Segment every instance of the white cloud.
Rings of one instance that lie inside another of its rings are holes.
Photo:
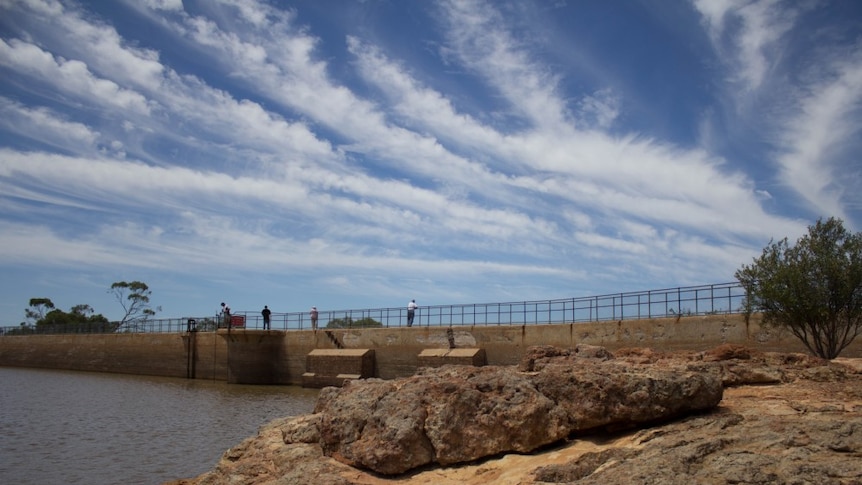
[[[550,131],[571,121],[564,106],[559,103],[557,91],[557,76],[544,66],[531,62],[529,51],[501,28],[505,23],[498,12],[487,2],[475,0],[461,2],[446,0],[441,3],[443,14],[449,25],[447,34],[451,51],[463,64],[488,80],[489,84],[509,100],[514,108],[530,120],[536,126]]]
[[[7,130],[23,137],[32,139],[61,149],[86,150],[91,149],[100,134],[84,124],[66,120],[59,114],[47,108],[31,108],[4,97],[0,96],[0,129]]]
[[[799,102],[799,112],[784,126],[785,130],[780,136],[784,148],[777,160],[781,170],[781,179],[795,190],[823,216],[847,217],[843,208],[845,195],[858,195],[859,180],[845,173],[846,164],[858,168],[859,135],[862,131],[862,125],[858,120],[858,114],[862,108],[862,50],[858,50],[854,56],[842,61],[831,71],[835,74],[810,87],[808,92]]]
[[[795,10],[787,8],[786,4],[777,0],[691,0],[702,15],[715,45],[719,52],[724,54],[726,62],[736,65],[737,80],[748,90],[757,90],[765,82],[772,65],[772,59],[779,57],[780,50],[777,44],[784,35],[793,27],[797,14]],[[731,49],[723,48],[725,36],[730,37]]]
[[[857,41],[849,45],[839,42],[843,35],[840,25],[818,23],[826,11],[834,6],[827,2],[788,3],[775,0],[692,0],[693,4],[702,16],[730,81],[725,88],[736,106],[736,125],[753,128],[753,133],[740,133],[741,136],[762,137],[760,142],[772,144],[763,156],[777,167],[771,186],[778,184],[791,189],[802,199],[806,211],[815,217],[832,216],[853,219],[847,209],[852,209],[862,183],[851,166],[859,165],[854,153],[858,152],[860,127],[858,117],[862,95],[862,48]],[[705,142],[712,146],[715,126],[705,120],[703,133]],[[773,200],[774,192],[759,188],[754,192],[762,200]]]
[[[114,82],[94,76],[85,64],[76,60],[55,59],[51,54],[32,44],[13,39],[8,43],[0,39],[0,64],[37,78],[59,91],[75,95],[102,106],[111,106],[147,115],[150,111],[146,98],[137,92],[123,88]]]
[[[660,223],[683,224],[708,233],[721,228],[734,233],[760,234],[765,226],[780,230],[783,223],[775,224],[763,211],[750,183],[738,173],[722,174],[721,160],[699,151],[689,151],[634,137],[616,139],[594,130],[580,131],[567,122],[548,130],[530,130],[523,133],[501,134],[456,111],[443,95],[423,87],[377,50],[350,38],[351,49],[359,56],[361,72],[373,83],[396,100],[399,113],[436,134],[440,133],[450,144],[493,154],[496,169],[511,167],[538,171],[535,176],[525,176],[509,179],[492,176],[481,179],[485,183],[495,185],[506,194],[512,185],[556,196],[592,210],[618,211]],[[605,90],[592,99],[592,111],[604,117],[605,124],[615,117],[615,98]],[[494,32],[487,24],[481,23],[476,28],[491,29],[490,36],[508,45],[504,32]],[[510,85],[499,89],[516,93],[534,86],[513,87],[517,81],[506,80]],[[507,78],[488,69],[484,72],[495,81]],[[546,97],[556,103],[555,111],[562,111],[565,101]],[[479,33],[467,33],[462,26],[459,35],[470,37]],[[513,69],[529,69],[529,65],[508,65]],[[728,211],[735,211],[734,217],[728,217]],[[543,92],[553,92],[551,86]]]
[[[588,121],[589,125],[604,129],[611,127],[615,119],[619,116],[620,108],[620,101],[608,87],[580,100],[579,105],[581,116],[585,117]]]
[[[357,57],[357,68],[365,80],[384,92],[400,120],[408,121],[411,126],[420,130],[429,130],[447,142],[459,144],[467,143],[466,148],[471,148],[479,152],[492,150],[503,141],[501,134],[489,127],[485,126],[469,115],[458,113],[452,103],[443,94],[423,86],[399,65],[389,59],[378,49],[351,35],[347,40],[350,52]]]
[[[604,278],[611,286],[657,280],[689,284],[724,275],[750,256],[752,246],[799,230],[800,222],[771,214],[763,207],[765,191],[748,174],[711,151],[625,131],[627,93],[599,85],[579,94],[561,93],[560,75],[533,55],[530,39],[518,38],[494,2],[441,2],[444,44],[450,66],[479,86],[514,125],[462,104],[439,78],[425,76],[403,52],[356,28],[341,46],[324,45],[293,13],[262,2],[210,1],[189,12],[180,3],[150,0],[144,12],[171,40],[172,56],[142,47],[82,10],[44,1],[31,4],[43,27],[50,24],[57,32],[38,41],[0,38],[0,61],[5,73],[54,88],[64,96],[39,108],[0,97],[3,133],[28,133],[39,149],[4,145],[0,152],[0,201],[6,213],[0,235],[0,260],[32,259],[28,246],[59,255],[63,264],[87,261],[108,266],[130,261],[145,268],[198,271],[209,268],[309,277],[325,285],[353,285],[356,292],[405,291],[412,286],[476,283],[475,288],[498,287],[502,276],[541,293],[551,287],[564,295]],[[800,117],[791,124],[793,147],[782,160],[788,183],[820,205],[841,203],[829,178],[818,180],[806,160],[855,136],[848,114],[858,102],[858,72],[848,65],[842,76],[814,89]],[[753,87],[769,81],[770,65],[761,63],[780,29],[740,40],[738,73]],[[732,2],[717,6],[700,2],[705,17],[715,20],[722,37],[728,17],[758,31],[774,5],[755,8]],[[21,222],[38,206],[62,223],[59,227]],[[178,54],[193,55],[203,71],[176,68]],[[77,106],[98,107],[103,112],[76,119]]]
[[[148,8],[156,10],[178,11],[182,11],[183,7],[182,0],[143,0],[144,5]]]

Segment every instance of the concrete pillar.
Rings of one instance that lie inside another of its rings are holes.
[[[487,361],[484,349],[480,348],[455,348],[451,349],[424,349],[418,356],[419,367],[440,367],[444,365],[466,365],[478,367],[486,365]]]
[[[307,354],[306,361],[306,371],[302,376],[302,387],[322,388],[328,386],[342,386],[345,381],[375,377],[375,351],[371,349],[316,349]]]

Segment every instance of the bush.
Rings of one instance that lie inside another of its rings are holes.
[[[828,359],[836,358],[862,331],[862,233],[853,234],[845,230],[840,219],[829,218],[825,223],[820,220],[792,247],[786,238],[778,242],[771,242],[751,265],[744,265],[734,274],[746,291],[745,308],[747,312],[761,311],[766,324],[788,329],[815,355]]]
[[[370,328],[383,327],[382,323],[371,318],[367,317],[355,321],[350,317],[343,318],[331,319],[326,326],[326,328]]]

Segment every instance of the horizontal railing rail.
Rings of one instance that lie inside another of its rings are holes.
[[[742,313],[745,296],[743,287],[738,283],[716,284],[561,299],[512,302],[421,306],[415,312],[413,326],[442,326],[507,325],[579,323],[718,314]],[[222,315],[203,317],[136,320],[119,326],[116,322],[89,327],[85,325],[23,325],[16,327],[0,327],[2,335],[71,333],[106,333],[139,332],[164,333],[196,331],[214,331],[219,328],[264,329],[263,317],[258,310],[233,312],[230,321]],[[319,310],[317,328],[407,327],[407,307],[384,308],[336,310]],[[307,312],[273,313],[268,327],[273,330],[303,330],[312,328],[311,315]]]

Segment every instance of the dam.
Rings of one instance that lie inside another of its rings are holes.
[[[664,351],[704,351],[726,343],[763,351],[808,353],[803,343],[788,331],[763,325],[761,315],[743,313],[744,292],[738,282],[700,286],[541,301],[429,306],[418,308],[415,321],[408,320],[404,307],[319,312],[321,327],[304,312],[273,314],[271,323],[264,326],[259,312],[240,312],[226,316],[151,320],[107,332],[103,329],[74,329],[34,327],[5,327],[0,334],[0,366],[11,366],[217,380],[242,384],[273,384],[318,387],[343,384],[344,380],[374,377],[388,379],[413,375],[418,368],[448,364],[477,365],[515,365],[533,345],[573,348],[579,345],[603,346],[609,350],[638,347]],[[842,352],[841,357],[862,357],[862,339],[858,339]]]
[[[167,333],[131,333],[7,335],[0,337],[0,366],[12,366],[219,380],[247,384],[308,384],[309,375],[352,359],[355,372],[338,372],[353,378],[376,377],[387,379],[412,375],[420,366],[448,363],[465,363],[485,365],[514,365],[530,346],[545,345],[572,348],[578,345],[603,346],[612,351],[629,347],[646,347],[661,351],[702,351],[724,344],[741,345],[760,351],[807,352],[802,343],[791,334],[762,326],[758,315],[726,314],[562,324],[447,326],[297,330],[269,330],[238,328]],[[862,357],[862,341],[857,340],[841,354],[845,357]]]

